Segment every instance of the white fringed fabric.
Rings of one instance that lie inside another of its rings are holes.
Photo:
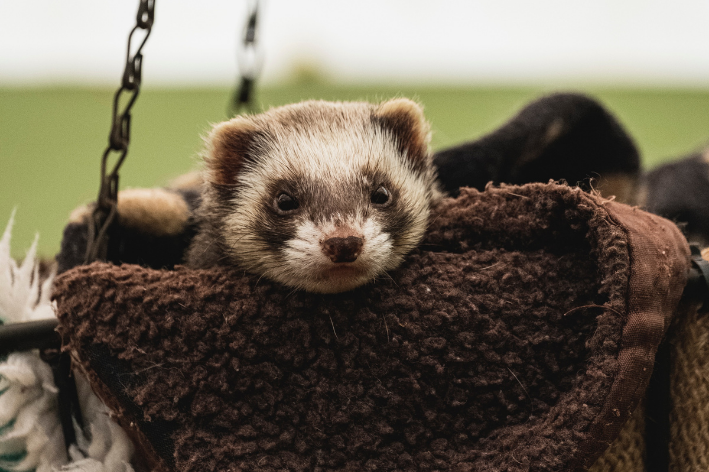
[[[132,444],[123,430],[110,418],[108,410],[93,393],[87,381],[81,377],[75,378],[86,431],[77,430],[77,444],[71,447],[68,457],[57,409],[57,390],[50,367],[40,359],[37,351],[10,354],[6,359],[0,359],[0,472],[50,472],[58,470],[77,472],[134,472],[129,463],[133,453]],[[50,299],[53,275],[40,284],[36,255],[37,239],[31,246],[23,262],[19,264],[10,256],[10,241],[14,215],[14,211],[0,241],[0,325],[55,317]]]

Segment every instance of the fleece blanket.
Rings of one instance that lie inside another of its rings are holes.
[[[292,291],[233,269],[157,271],[133,265],[94,264],[75,268],[58,277],[54,295],[64,343],[97,392],[139,448],[137,466],[166,471],[241,470],[460,470],[584,470],[610,445],[641,399],[652,371],[655,352],[681,296],[690,263],[686,240],[670,221],[563,185],[531,184],[478,190],[466,189],[437,208],[425,240],[390,277],[345,294],[318,295]]]

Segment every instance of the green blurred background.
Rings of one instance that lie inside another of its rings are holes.
[[[38,233],[40,255],[50,257],[58,251],[62,230],[72,209],[95,198],[98,190],[100,157],[106,145],[110,121],[113,90],[106,88],[15,88],[0,88],[0,230],[4,227],[13,209],[17,209],[12,239],[13,256],[22,257]],[[498,127],[529,101],[546,93],[562,90],[580,91],[597,98],[614,113],[637,143],[646,169],[701,148],[709,141],[709,89],[567,88],[515,88],[430,86],[345,86],[309,78],[257,89],[256,102],[260,109],[311,98],[331,100],[381,100],[397,96],[411,97],[421,102],[432,125],[434,150],[478,137]],[[225,88],[145,89],[141,93],[133,110],[132,137],[128,158],[121,171],[121,188],[163,185],[169,180],[197,166],[202,136],[209,130],[210,124],[224,120],[232,90]]]

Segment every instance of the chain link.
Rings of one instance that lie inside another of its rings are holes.
[[[121,85],[114,95],[112,121],[109,137],[109,144],[103,155],[101,163],[101,183],[96,206],[89,221],[86,253],[84,263],[88,264],[94,260],[107,260],[108,242],[107,233],[116,216],[119,176],[118,172],[126,157],[130,140],[131,110],[139,94],[142,76],[142,50],[151,32],[154,20],[155,0],[140,0],[135,25],[129,34],[125,68],[123,73]],[[134,36],[138,30],[144,31],[145,35],[134,54],[130,54]],[[108,162],[111,154],[119,154],[110,172],[107,175]],[[121,108],[122,100],[126,104]]]
[[[258,38],[259,0],[249,0],[247,18],[243,33],[243,37],[237,51],[237,61],[240,73],[240,80],[239,85],[235,91],[231,102],[229,112],[230,116],[236,115],[243,110],[253,111],[252,102],[252,95],[254,84],[261,70],[263,62],[263,58],[260,50],[258,47]]]

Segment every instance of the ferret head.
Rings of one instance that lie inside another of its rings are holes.
[[[419,243],[427,226],[430,205],[435,193],[435,176],[429,150],[429,127],[418,104],[406,99],[396,99],[380,104],[312,101],[276,108],[259,115],[238,117],[217,125],[208,139],[205,205],[212,218],[221,222],[215,227],[226,262],[292,287],[318,293],[335,293],[349,290],[371,281],[399,265],[407,253]]]

